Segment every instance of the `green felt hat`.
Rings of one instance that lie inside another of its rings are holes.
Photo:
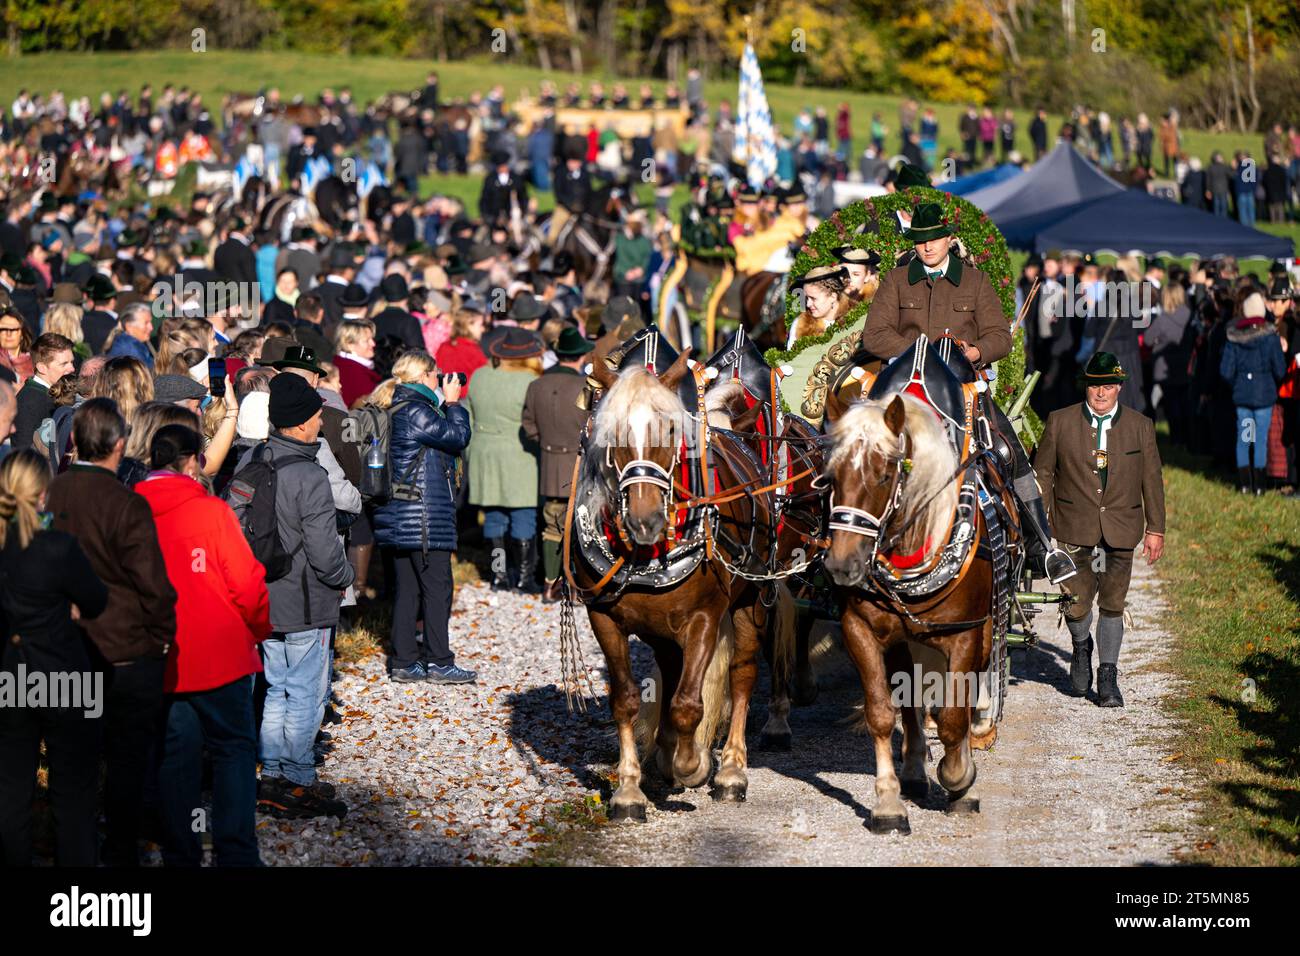
[[[594,349],[594,344],[585,337],[576,327],[566,326],[561,332],[555,345],[552,350],[557,357],[566,358],[573,358],[588,353]]]
[[[1121,384],[1127,380],[1127,374],[1114,354],[1102,351],[1094,354],[1089,360],[1080,376],[1080,383],[1084,386],[1095,386],[1113,384]]]
[[[913,164],[904,162],[898,168],[895,174],[895,186],[900,189],[911,187],[931,187],[932,183],[925,171]]]
[[[952,235],[952,227],[947,223],[941,204],[934,202],[927,202],[916,205],[910,225],[903,233],[904,238],[914,243],[922,243]]]

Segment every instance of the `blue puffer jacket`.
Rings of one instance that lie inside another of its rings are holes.
[[[393,483],[403,482],[414,461],[418,462],[409,481],[421,489],[421,501],[392,499],[377,509],[374,518],[375,536],[378,544],[404,550],[456,550],[457,543],[455,502],[452,487],[456,458],[470,442],[471,430],[468,412],[458,404],[447,404],[438,409],[425,390],[400,384],[394,393],[393,404],[405,403],[392,414],[390,441],[390,472]]]
[[[1271,322],[1264,322],[1242,329],[1237,328],[1235,324],[1226,331],[1227,342],[1221,359],[1220,374],[1232,387],[1233,402],[1236,406],[1251,408],[1271,407],[1277,400],[1278,387],[1285,373],[1285,359],[1280,340]]]

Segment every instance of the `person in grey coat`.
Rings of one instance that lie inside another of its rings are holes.
[[[318,462],[322,399],[303,377],[280,373],[270,383],[269,419],[273,430],[267,442],[247,452],[240,469],[259,456],[276,467],[276,514],[281,546],[293,556],[289,573],[268,583],[272,636],[261,645],[267,690],[260,735],[260,755],[263,766],[259,803],[271,811],[300,816],[343,816],[348,808],[335,798],[331,787],[316,780],[314,743],[324,711],[331,639],[338,620],[342,593],[355,579],[338,532],[329,475]]]

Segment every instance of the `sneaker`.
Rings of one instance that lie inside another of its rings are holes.
[[[296,785],[280,777],[262,781],[257,804],[259,810],[279,819],[303,819],[329,816],[343,818],[348,811],[347,805],[325,794],[333,792],[333,786],[318,780],[310,786]]]
[[[424,665],[427,672],[427,681],[438,684],[463,684],[476,682],[477,672],[467,670],[455,665],[441,666],[429,663]]]
[[[421,682],[428,679],[424,664],[418,661],[404,668],[396,668],[390,671],[390,679],[395,682]]]

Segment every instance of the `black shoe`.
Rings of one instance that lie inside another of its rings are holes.
[[[1244,494],[1249,494],[1253,483],[1252,469],[1248,467],[1238,467],[1238,485],[1239,493]]]
[[[1085,697],[1092,684],[1092,660],[1093,640],[1090,636],[1084,643],[1074,643],[1070,669],[1072,695],[1076,697]]]
[[[518,575],[517,590],[521,593],[527,595],[535,595],[540,594],[542,590],[537,581],[538,549],[536,539],[513,540],[518,556]]]
[[[1099,664],[1097,671],[1097,682],[1098,706],[1105,707],[1124,707],[1124,701],[1119,689],[1117,681],[1117,664]]]
[[[258,810],[279,819],[302,819],[331,816],[343,819],[349,808],[343,803],[333,798],[334,788],[329,784],[319,780],[309,786],[296,785],[282,778],[264,779],[260,782],[257,806]]]
[[[327,703],[322,720],[322,725],[338,725],[343,723],[342,717],[332,703]]]
[[[505,538],[493,538],[488,540],[490,551],[491,583],[491,590],[496,591],[507,590],[511,588],[509,561],[509,553],[506,548]]]

